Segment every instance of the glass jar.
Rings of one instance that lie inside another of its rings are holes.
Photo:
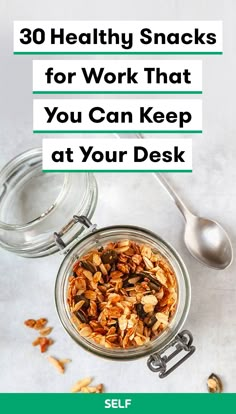
[[[159,372],[159,377],[164,378],[191,355],[196,350],[192,343],[193,339],[190,331],[180,331],[187,317],[191,299],[191,293],[189,276],[186,268],[178,253],[166,242],[157,235],[145,229],[129,225],[114,226],[98,229],[90,221],[94,212],[97,201],[97,186],[94,176],[88,173],[46,174],[42,173],[42,150],[37,148],[25,152],[17,156],[4,167],[0,173],[0,246],[16,254],[27,257],[35,257],[46,256],[61,250],[65,255],[57,275],[55,287],[55,300],[59,317],[65,329],[78,345],[99,356],[116,360],[128,360],[149,356],[147,363],[149,368],[155,372]],[[67,292],[68,280],[73,263],[81,256],[94,248],[98,248],[112,241],[116,241],[128,238],[138,243],[146,243],[166,257],[175,271],[178,288],[178,299],[176,312],[169,325],[160,335],[145,345],[127,349],[111,349],[103,347],[81,336],[71,321],[67,300]],[[170,369],[166,365],[181,352],[185,353]],[[169,347],[172,352],[165,354]]]
[[[54,173],[48,174],[42,173],[42,148],[35,148],[19,155],[10,161],[0,172],[0,246],[12,252],[25,257],[35,257],[46,256],[58,251],[59,247],[55,242],[54,232],[63,233],[67,244],[71,242],[83,232],[84,226],[71,220],[74,215],[82,215],[91,218],[96,207],[97,201],[97,187],[94,175],[86,173],[74,174],[58,174]]]

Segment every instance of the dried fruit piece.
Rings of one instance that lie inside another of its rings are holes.
[[[32,319],[29,319],[24,322],[24,323],[27,327],[34,328],[35,324],[36,324],[36,320]]]
[[[28,327],[38,330],[42,329],[47,323],[47,319],[45,318],[40,318],[36,320],[34,319],[29,319],[24,322],[24,324]]]
[[[87,386],[92,382],[92,378],[90,377],[89,377],[82,379],[75,383],[71,390],[72,393],[75,393],[81,391],[82,388]]]
[[[103,384],[100,384],[96,386],[96,393],[103,393],[104,388]]]
[[[223,385],[221,380],[216,374],[212,373],[209,377],[207,381],[208,392],[209,391],[211,393],[222,393],[223,391]]]
[[[49,346],[53,344],[53,340],[51,338],[43,337],[39,337],[34,341],[33,341],[32,345],[34,346],[38,346],[39,344],[41,352],[42,353],[46,352]]]

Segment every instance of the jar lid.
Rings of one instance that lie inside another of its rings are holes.
[[[60,247],[55,241],[54,233],[63,234],[63,240],[66,245],[81,234],[85,226],[72,218],[76,216],[85,216],[90,219],[95,211],[97,200],[97,185],[93,174],[87,173],[42,173],[42,148],[34,148],[23,153],[14,158],[0,171],[0,246],[19,255],[27,257],[36,257],[45,256],[57,252]]]

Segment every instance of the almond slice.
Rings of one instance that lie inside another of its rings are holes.
[[[92,381],[92,378],[91,377],[87,377],[75,383],[71,390],[72,393],[80,392],[83,387],[87,387]]]
[[[63,374],[65,370],[64,365],[57,359],[54,357],[50,356],[47,358],[50,363],[56,368],[59,373]]]
[[[39,332],[41,336],[46,336],[50,334],[52,332],[53,328],[51,327],[46,327],[42,329],[39,331]]]

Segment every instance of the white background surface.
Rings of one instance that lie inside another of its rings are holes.
[[[165,380],[159,380],[156,374],[148,371],[145,359],[125,363],[108,361],[96,357],[79,348],[64,331],[57,317],[53,296],[55,278],[61,258],[57,255],[42,259],[23,259],[1,250],[0,271],[0,392],[67,392],[75,381],[88,375],[94,376],[96,383],[103,382],[108,392],[206,392],[206,378],[213,371],[221,376],[227,392],[236,392],[236,362],[235,353],[236,331],[236,267],[235,263],[225,271],[215,271],[202,266],[189,256],[183,242],[183,220],[168,196],[149,174],[102,174],[97,176],[99,187],[99,200],[94,219],[100,226],[110,224],[137,224],[152,230],[173,244],[182,256],[189,270],[192,284],[192,304],[186,327],[193,332],[197,351],[186,363]],[[224,55],[204,57],[203,61],[203,135],[193,136],[193,174],[172,174],[167,177],[194,210],[205,216],[209,216],[221,222],[229,232],[235,248],[236,240],[236,217],[235,213],[236,195],[236,173],[235,162],[236,150],[235,105],[234,101],[236,64],[235,31],[235,1],[178,0],[158,1],[92,1],[26,1],[0,0],[0,163],[2,167],[10,158],[23,150],[40,145],[42,136],[32,134],[32,56],[12,56],[12,23],[14,19],[85,19],[89,20],[96,19],[148,19],[162,20],[179,19],[222,19],[224,23]],[[64,376],[60,376],[31,344],[34,334],[23,326],[23,322],[27,317],[47,316],[54,327],[53,336],[56,342],[50,352],[56,356],[73,360]]]

